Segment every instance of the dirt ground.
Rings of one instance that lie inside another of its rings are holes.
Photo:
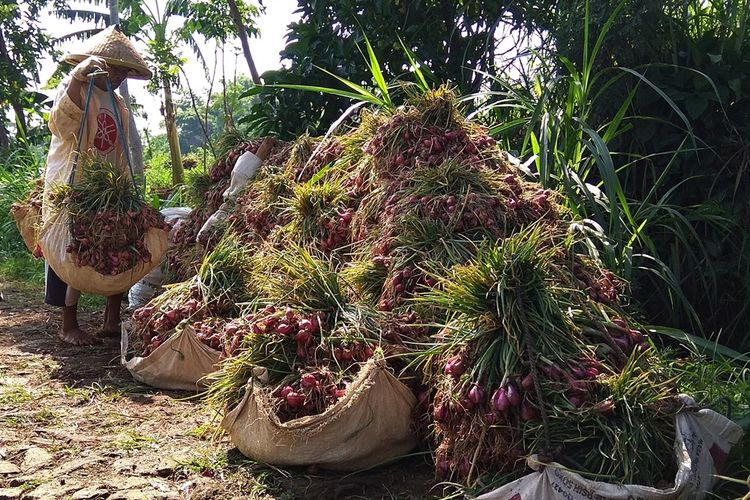
[[[348,476],[312,473],[308,470],[278,470],[254,464],[242,456],[228,440],[215,438],[216,421],[202,403],[187,393],[161,391],[137,384],[119,362],[119,339],[109,338],[100,346],[85,348],[71,347],[57,340],[57,311],[41,304],[42,291],[25,285],[1,283],[0,320],[0,499],[11,498],[43,499],[54,498],[92,499],[211,498],[426,498],[438,495],[428,457],[420,456],[405,459],[393,465]],[[94,331],[101,322],[101,311],[85,311],[80,315],[84,326]]]

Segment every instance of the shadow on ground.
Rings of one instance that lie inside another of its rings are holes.
[[[319,498],[323,499],[366,498],[430,498],[441,494],[431,489],[435,483],[429,455],[410,457],[393,464],[353,475],[332,474],[309,469],[278,470],[253,464],[237,451],[226,438],[216,438],[217,423],[211,411],[188,393],[161,391],[135,383],[119,360],[119,339],[107,338],[101,345],[82,348],[68,345],[57,339],[58,310],[42,304],[42,292],[34,285],[5,283],[0,304],[0,498],[196,498]],[[93,331],[101,324],[101,311],[82,310],[80,317],[83,326]]]

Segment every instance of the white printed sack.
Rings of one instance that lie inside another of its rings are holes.
[[[556,463],[542,464],[535,455],[529,458],[526,463],[536,471],[477,498],[477,500],[636,500],[701,500],[715,483],[715,476],[725,461],[732,446],[738,442],[744,434],[740,426],[709,408],[695,411],[687,410],[676,415],[675,457],[679,465],[673,488],[661,489],[638,485],[618,485],[586,479]],[[681,399],[689,406],[696,403],[684,394]]]

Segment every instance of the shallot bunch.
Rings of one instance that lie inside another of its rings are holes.
[[[320,414],[333,405],[346,394],[346,389],[349,383],[346,379],[337,381],[332,372],[326,369],[307,369],[301,374],[298,379],[292,382],[283,384],[276,388],[272,394],[276,401],[276,412],[281,422],[284,422],[305,416]]]
[[[160,213],[151,207],[145,205],[137,212],[120,213],[104,210],[92,213],[71,214],[72,240],[65,250],[74,255],[76,266],[90,266],[103,275],[115,275],[125,272],[141,262],[149,262],[152,256],[145,245],[144,236],[152,228],[169,231],[170,225],[166,223]]]

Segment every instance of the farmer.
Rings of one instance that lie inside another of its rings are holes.
[[[123,35],[117,26],[110,26],[84,42],[78,51],[66,56],[64,61],[76,65],[68,77],[60,85],[50,116],[49,125],[52,135],[45,173],[45,188],[43,208],[43,220],[47,220],[49,211],[48,196],[53,185],[67,182],[73,166],[72,159],[75,154],[80,126],[84,117],[84,108],[90,75],[95,72],[106,71],[114,90],[127,78],[148,79],[152,76],[145,62],[128,39]],[[107,90],[106,76],[98,74],[95,78],[81,143],[81,152],[98,155],[127,172],[128,167],[126,154],[118,129],[110,95]],[[58,277],[50,266],[46,264],[45,303],[61,307],[63,312],[62,324],[58,334],[63,341],[76,345],[90,345],[100,342],[99,336],[119,334],[121,294],[107,297],[103,326],[97,337],[80,328],[77,317],[77,308],[80,292],[67,285]],[[116,95],[117,107],[127,145],[129,111],[120,96]]]

